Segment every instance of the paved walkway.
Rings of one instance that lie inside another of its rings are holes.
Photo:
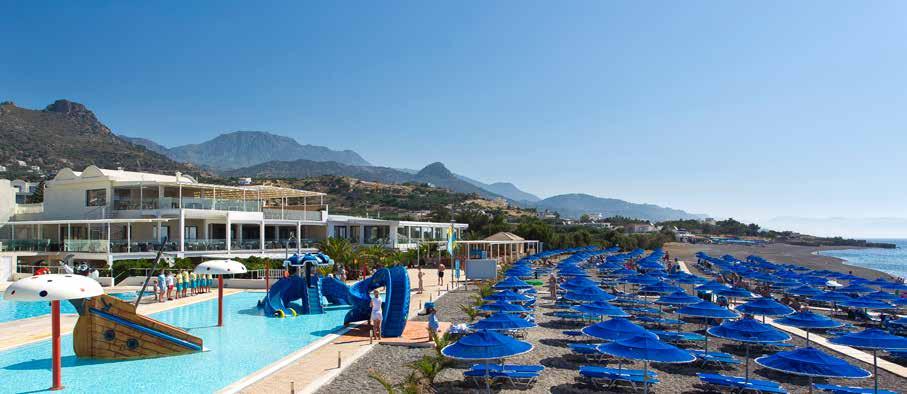
[[[51,335],[51,319],[50,315],[16,320],[9,322],[0,323],[0,352],[5,350],[27,344],[49,339]],[[217,294],[216,289],[212,292],[162,303],[141,303],[137,309],[140,314],[147,315],[216,298]],[[66,335],[71,333],[78,319],[78,314],[62,314],[61,319],[61,334]],[[123,288],[107,289],[108,292],[118,292],[122,290],[138,290],[137,288]],[[243,290],[225,289],[224,294],[233,294]]]
[[[328,343],[314,349],[312,345],[306,347],[230,386],[220,392],[226,393],[237,392],[254,393],[289,392],[292,384],[296,393],[311,393],[337,376],[340,372],[374,347],[370,341],[363,325],[351,327],[349,331],[339,335],[335,334],[327,337]],[[437,270],[427,268],[424,272],[424,292],[420,295],[414,290],[411,295],[410,316],[421,310],[424,302],[435,299],[444,294],[448,289],[451,270],[447,270],[444,287],[437,286]],[[418,285],[416,270],[409,269],[411,287],[415,290]]]

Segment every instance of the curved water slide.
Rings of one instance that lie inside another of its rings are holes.
[[[282,278],[272,285],[265,297],[258,305],[263,308],[266,315],[280,317],[301,315],[304,314],[320,314],[325,312],[321,303],[321,281],[319,278],[315,287],[309,288],[304,277],[292,275],[288,277]],[[291,306],[291,302],[299,300],[301,305]]]
[[[359,281],[349,288],[349,300],[352,308],[345,317],[345,323],[368,320],[370,316],[370,294],[374,289],[385,288],[385,295],[382,307],[383,319],[381,330],[382,336],[389,337],[398,337],[402,335],[408,317],[410,298],[410,285],[409,276],[405,267],[400,266],[377,270],[371,277]]]

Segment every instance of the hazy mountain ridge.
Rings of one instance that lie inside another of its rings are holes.
[[[576,218],[584,214],[595,214],[599,213],[606,217],[613,216],[622,216],[653,221],[659,221],[681,219],[703,219],[706,215],[689,213],[685,211],[651,204],[643,204],[633,203],[618,199],[598,197],[586,194],[575,193],[553,196],[531,204],[539,210],[547,209],[558,212],[563,216]]]
[[[218,170],[225,170],[245,167],[276,160],[291,160],[302,159],[314,161],[334,161],[342,164],[367,166],[372,165],[353,150],[336,151],[326,147],[308,144],[302,145],[293,138],[260,131],[237,131],[223,134],[210,140],[197,144],[189,144],[168,148],[144,138],[126,137],[126,139],[150,149],[165,154],[174,160],[206,166]]]
[[[490,192],[503,196],[511,200],[521,203],[533,203],[541,200],[539,197],[533,194],[523,191],[513,184],[508,182],[496,182],[488,184],[463,175],[455,174],[458,178]]]

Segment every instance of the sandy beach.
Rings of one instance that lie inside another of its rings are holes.
[[[881,277],[892,279],[891,275],[872,269],[848,265],[842,259],[815,254],[816,251],[827,250],[852,249],[854,247],[808,247],[777,243],[760,246],[672,243],[668,243],[663,247],[672,258],[676,257],[682,260],[696,262],[695,254],[700,251],[716,257],[729,254],[742,259],[750,255],[758,255],[770,261],[782,263],[792,263],[816,270],[824,269],[846,273],[852,271],[854,275],[870,279]]]

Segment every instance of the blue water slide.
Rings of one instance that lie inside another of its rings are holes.
[[[349,297],[352,307],[345,317],[345,323],[368,320],[370,316],[370,294],[374,289],[385,288],[385,295],[382,307],[383,320],[381,330],[383,337],[398,337],[402,335],[408,316],[410,297],[410,287],[409,276],[405,267],[401,266],[384,268],[377,271],[370,277],[357,282],[350,288]]]
[[[266,315],[279,317],[290,316],[295,316],[301,314],[317,314],[324,313],[323,305],[321,303],[321,288],[320,283],[314,288],[308,288],[305,278],[293,275],[288,277],[282,278],[273,284],[263,300],[259,303],[259,307],[263,308]],[[291,306],[291,302],[300,300],[300,304]]]
[[[322,291],[323,295],[331,305],[351,305],[350,296],[350,286],[335,277],[327,277],[322,279]]]

